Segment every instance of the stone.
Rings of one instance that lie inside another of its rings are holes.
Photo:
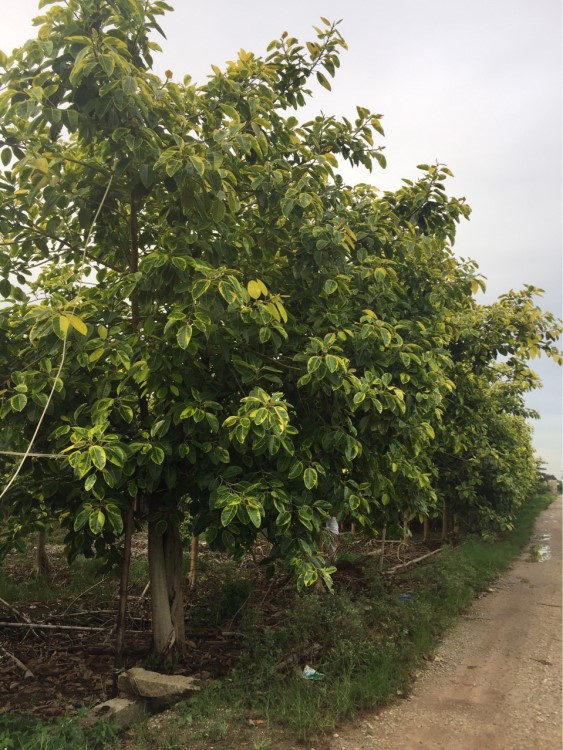
[[[136,696],[153,701],[173,703],[186,697],[192,693],[201,690],[195,678],[178,675],[170,675],[153,672],[136,666],[120,674],[118,678],[118,687],[120,691],[132,696]]]
[[[90,725],[101,719],[105,719],[113,723],[120,728],[126,728],[146,717],[148,712],[144,702],[118,697],[109,700],[94,707],[87,716],[84,723]]]

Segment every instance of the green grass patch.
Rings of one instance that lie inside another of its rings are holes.
[[[343,720],[386,703],[399,692],[407,693],[423,657],[431,654],[440,636],[472,602],[508,566],[529,539],[537,515],[552,503],[552,496],[537,495],[522,508],[512,533],[497,541],[470,538],[393,577],[381,576],[375,558],[363,563],[361,584],[331,595],[315,589],[300,597],[290,586],[280,590],[274,600],[280,615],[275,626],[264,626],[262,606],[251,606],[252,581],[229,564],[214,569],[207,560],[202,568],[206,594],[199,596],[199,608],[190,609],[190,623],[234,627],[242,636],[242,650],[238,662],[225,679],[210,682],[200,694],[176,706],[155,728],[143,723],[127,736],[126,750],[163,750],[173,747],[189,747],[194,750],[248,747],[263,748],[278,747],[277,738],[309,740],[333,729]],[[0,716],[0,748],[23,750],[93,750],[116,747],[114,736],[102,726],[87,733],[75,719],[60,719],[52,725],[21,717],[12,720]],[[90,561],[79,571],[77,588],[83,590],[97,571]],[[306,663],[326,675],[322,681],[306,681],[301,674]],[[147,571],[143,562],[133,573],[133,578],[143,581]],[[260,731],[248,726],[248,719],[260,721]]]
[[[400,691],[408,692],[412,677],[423,657],[429,655],[444,632],[472,602],[477,593],[485,589],[512,561],[529,539],[537,515],[551,503],[552,497],[540,495],[533,498],[521,509],[514,531],[501,540],[470,539],[387,581],[379,575],[376,564],[366,566],[366,579],[361,593],[341,591],[333,596],[311,592],[303,597],[295,596],[285,613],[282,627],[262,628],[258,613],[248,610],[237,628],[245,633],[245,647],[239,663],[226,680],[214,684],[190,702],[176,708],[178,715],[190,716],[189,730],[183,735],[178,725],[173,732],[186,742],[195,740],[202,727],[209,727],[209,717],[221,716],[222,727],[229,717],[261,716],[274,733],[278,727],[297,739],[306,740],[333,729],[342,720],[353,717],[363,710],[383,705]],[[301,669],[307,662],[326,675],[323,681],[310,682],[302,678]],[[210,732],[216,747],[237,747],[228,730],[222,744],[217,732]],[[404,591],[413,595],[406,602],[400,599]]]
[[[117,729],[106,722],[98,722],[94,727],[84,728],[79,717],[62,717],[52,722],[47,723],[33,717],[17,715],[0,715],[0,749],[5,750],[109,750],[120,747]]]

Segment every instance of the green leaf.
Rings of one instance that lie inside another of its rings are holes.
[[[160,446],[154,445],[150,448],[149,456],[152,462],[158,465],[160,465],[164,462],[165,458],[165,452]]]
[[[106,455],[105,451],[102,446],[97,445],[93,445],[89,447],[88,453],[93,465],[99,470],[105,469],[106,461]]]
[[[84,527],[92,510],[92,506],[88,503],[83,505],[76,515],[74,521],[73,527],[75,531],[78,531]]]
[[[112,55],[107,54],[99,55],[99,61],[105,73],[108,77],[112,76],[115,68],[115,62]]]
[[[297,461],[292,464],[288,473],[288,479],[294,479],[299,476],[303,473],[303,465],[301,461]]]
[[[102,511],[98,509],[91,512],[88,518],[89,527],[92,533],[96,535],[100,534],[103,530],[105,523],[105,515]]]
[[[268,409],[262,407],[258,408],[253,416],[253,420],[256,425],[260,425],[267,419],[269,414]]]
[[[120,508],[114,504],[108,504],[105,508],[105,512],[110,525],[113,529],[116,534],[119,535],[123,532],[123,520]]]
[[[238,503],[234,503],[224,508],[221,514],[221,523],[224,528],[229,525],[236,515],[238,508]]]
[[[105,447],[106,456],[107,460],[114,465],[120,468],[124,467],[128,457],[126,450],[122,447],[118,445],[112,444]]]
[[[137,88],[136,82],[132,76],[128,76],[123,80],[122,87],[125,94],[129,96],[133,96],[136,92]]]
[[[260,528],[261,522],[261,513],[259,509],[253,507],[247,506],[246,509],[252,524],[257,528]]]
[[[311,531],[313,530],[312,517],[312,512],[310,506],[303,506],[298,509],[298,516],[301,524]]]
[[[18,393],[10,398],[9,401],[11,407],[13,411],[17,412],[21,412],[25,407],[27,403],[28,399],[26,395],[22,393]]]
[[[314,356],[308,359],[307,366],[307,371],[310,375],[318,370],[322,362],[322,358],[319,356]]]
[[[237,295],[229,282],[222,280],[218,284],[218,291],[228,304],[231,304],[237,301]]]
[[[331,354],[327,354],[325,358],[325,362],[328,370],[332,373],[336,372],[338,368],[338,358]]]
[[[327,279],[324,284],[323,288],[326,294],[329,295],[333,294],[338,288],[338,283],[333,279]]]
[[[279,513],[276,519],[276,525],[280,527],[286,526],[290,524],[291,520],[291,514],[288,510],[284,510]]]
[[[93,488],[95,484],[97,479],[97,475],[95,474],[90,474],[86,479],[84,485],[84,489],[88,492]]]
[[[139,167],[139,176],[144,187],[149,188],[153,184],[154,180],[154,173],[151,165],[147,164],[144,164]]]
[[[224,219],[226,211],[224,202],[220,200],[216,199],[212,201],[211,212],[212,217],[215,222],[220,223]]]
[[[190,342],[192,335],[192,326],[188,324],[185,324],[178,330],[176,338],[179,345],[181,349],[186,350]]]
[[[316,72],[317,79],[322,86],[329,91],[331,91],[331,86],[327,78],[319,71]]]
[[[303,476],[303,480],[306,488],[310,490],[314,488],[317,484],[318,480],[318,475],[316,469],[309,467],[305,469]]]
[[[211,279],[198,279],[193,285],[191,293],[194,300],[198,299],[201,296],[206,292],[211,284]]]

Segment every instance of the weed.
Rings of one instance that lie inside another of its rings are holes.
[[[539,496],[523,506],[514,530],[499,542],[475,537],[428,560],[424,565],[406,570],[392,578],[380,576],[376,559],[362,564],[362,587],[351,592],[342,587],[332,596],[309,592],[303,596],[283,588],[277,603],[284,616],[276,627],[264,627],[260,607],[246,606],[252,594],[250,579],[237,577],[236,569],[227,563],[217,571],[208,560],[200,568],[208,586],[190,611],[191,623],[222,623],[237,618],[237,630],[242,636],[239,661],[224,680],[212,682],[190,700],[177,705],[158,726],[140,725],[135,731],[134,743],[126,746],[132,750],[163,750],[176,747],[210,748],[236,748],[246,715],[266,719],[267,730],[243,743],[258,750],[266,750],[276,745],[272,738],[281,726],[286,734],[303,740],[331,730],[342,720],[386,702],[399,691],[408,692],[412,673],[423,657],[432,651],[439,637],[469,605],[477,592],[486,589],[528,541],[537,514],[549,504],[549,498]],[[17,750],[92,750],[115,747],[115,738],[99,724],[91,736],[71,719],[45,725],[34,719],[10,719],[0,716],[0,749]],[[73,572],[75,590],[82,590],[97,579],[91,561],[80,561]],[[307,663],[326,675],[324,680],[312,682],[302,679],[302,667]],[[147,571],[141,564],[133,574],[142,582]]]
[[[0,715],[0,749],[5,750],[109,750],[118,746],[117,728],[106,722],[100,721],[94,726],[87,729],[82,726],[79,717],[62,717],[52,722],[45,723],[33,717],[14,714],[9,716]]]

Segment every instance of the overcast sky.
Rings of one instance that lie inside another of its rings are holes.
[[[448,192],[465,197],[474,210],[470,221],[460,227],[455,249],[460,256],[475,258],[487,282],[486,303],[506,291],[531,283],[545,290],[541,306],[561,316],[562,264],[562,9],[560,0],[380,0],[285,0],[273,3],[256,0],[216,0],[212,3],[171,0],[176,9],[161,22],[168,39],[159,41],[165,53],[156,60],[156,73],[170,68],[178,80],[188,73],[198,82],[203,82],[212,65],[234,58],[240,48],[263,54],[269,41],[286,30],[303,41],[315,39],[312,24],[319,24],[319,16],[342,20],[341,31],[349,46],[331,92],[317,90],[307,112],[354,116],[357,103],[384,115],[387,170],[375,169],[373,173],[345,171],[347,182],[369,181],[384,189],[399,188],[401,177],[416,178],[416,164],[439,161],[448,165],[455,175]],[[562,470],[561,370],[545,359],[531,363],[544,380],[544,388],[528,397],[528,404],[543,416],[535,425],[535,448],[558,478]],[[1,0],[0,48],[7,53],[34,34],[30,21],[37,13],[37,0]]]

